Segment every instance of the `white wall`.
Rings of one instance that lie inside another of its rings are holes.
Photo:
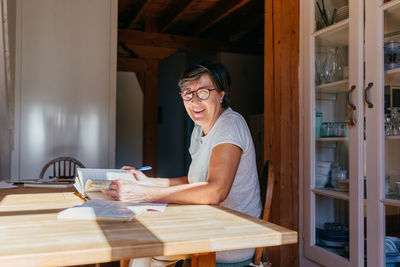
[[[138,82],[136,74],[131,72],[118,72],[117,77],[117,110],[116,133],[116,167],[119,168],[125,165],[139,167],[143,165],[143,93]]]
[[[17,0],[17,36],[15,134],[15,147],[12,158],[12,179],[36,178],[45,163],[51,159],[60,156],[72,156],[77,158],[87,167],[114,167],[115,159],[115,123],[116,45],[117,11],[116,1],[110,0]]]

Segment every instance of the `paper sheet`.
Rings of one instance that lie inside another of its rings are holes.
[[[3,181],[0,181],[0,189],[4,189],[15,188],[18,187],[14,185]]]

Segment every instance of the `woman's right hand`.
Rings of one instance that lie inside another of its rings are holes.
[[[126,171],[126,173],[132,173],[136,180],[141,181],[148,181],[149,179],[142,171],[136,170],[137,169],[131,166],[123,166],[121,169]]]

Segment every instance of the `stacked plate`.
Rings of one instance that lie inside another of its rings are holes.
[[[344,6],[343,6],[337,9],[335,21],[338,22],[345,19],[349,18],[349,7],[350,6],[346,5]]]
[[[317,161],[316,166],[316,174],[315,187],[320,188],[324,188],[329,181],[330,175],[331,166],[332,162],[328,161]]]
[[[392,236],[386,236],[385,238],[385,242],[386,262],[386,267],[398,267],[400,264],[400,238]]]
[[[342,225],[338,223],[325,223],[325,224],[324,228],[316,228],[316,232],[317,244],[321,246],[323,246],[341,248],[348,246],[349,242],[349,232],[347,228]],[[337,227],[332,227],[332,226],[336,226]]]

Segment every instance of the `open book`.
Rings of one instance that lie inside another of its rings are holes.
[[[77,168],[78,175],[75,180],[74,186],[80,195],[85,198],[90,199],[109,199],[109,197],[103,194],[100,189],[108,189],[112,181],[117,179],[122,180],[127,180],[141,184],[150,185],[154,185],[153,183],[145,181],[137,181],[132,174],[127,173],[123,170],[119,169],[107,169],[81,168]]]

